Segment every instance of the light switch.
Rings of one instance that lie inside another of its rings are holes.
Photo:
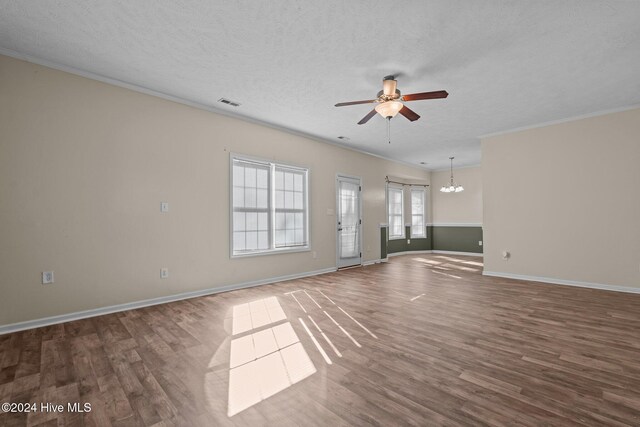
[[[161,211],[162,213],[166,213],[169,212],[169,206],[168,202],[161,202],[161,207],[160,205]]]

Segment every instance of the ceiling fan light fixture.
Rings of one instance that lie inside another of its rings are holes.
[[[379,114],[385,118],[395,117],[398,113],[403,107],[403,103],[396,101],[389,101],[378,104],[375,109]]]

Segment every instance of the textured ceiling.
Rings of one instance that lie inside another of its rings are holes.
[[[480,135],[632,105],[640,103],[640,2],[632,1],[387,1],[225,1],[199,0],[75,1],[0,0],[0,47],[47,61],[83,70],[252,118],[337,143],[339,134],[349,137],[347,146],[410,163],[427,162],[427,169],[447,168],[449,155],[456,155],[456,166],[480,164]],[[392,145],[386,142],[386,122],[378,115],[363,127],[356,124],[370,109],[370,105],[334,108],[335,102],[373,98],[381,88],[381,78],[388,74],[397,74],[401,92],[407,93],[445,89],[451,94],[444,100],[418,101],[409,104],[422,118],[414,124],[399,116],[392,121]],[[243,104],[237,109],[216,102],[221,96]]]

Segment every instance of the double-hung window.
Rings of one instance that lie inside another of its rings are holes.
[[[231,161],[232,173],[231,189],[232,193],[231,238],[231,256],[237,256],[309,249],[308,206],[308,169],[296,167],[232,155]]]
[[[307,227],[306,191],[307,170],[278,165],[274,165],[275,173],[275,248],[282,248],[303,247],[307,245],[307,236],[308,232]]]
[[[388,203],[389,231],[389,239],[400,239],[405,237],[404,221],[403,216],[403,188],[390,185],[389,184],[387,197]]]
[[[410,190],[411,198],[411,238],[422,238],[426,237],[425,210],[425,190],[413,188]]]

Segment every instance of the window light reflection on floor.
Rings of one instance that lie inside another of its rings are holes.
[[[413,258],[414,261],[420,262],[433,265],[437,265],[441,264],[441,262],[433,260],[422,258]]]
[[[454,275],[445,273],[440,271],[434,270],[432,270],[434,274],[435,273],[439,274],[452,278],[457,279],[461,279],[461,277],[459,276]]]
[[[466,261],[462,263],[464,264],[471,265],[482,267],[484,266],[483,262],[470,261]]]
[[[233,307],[233,318],[232,333],[234,337],[231,342],[228,405],[228,416],[230,417],[270,397],[315,373],[316,369],[300,341],[289,321],[266,328],[264,327],[287,319],[276,296]],[[252,333],[246,333],[258,329]]]
[[[232,335],[236,335],[280,321],[286,320],[286,316],[280,305],[278,300],[275,296],[247,303],[234,306],[232,312],[233,321],[232,326]]]

